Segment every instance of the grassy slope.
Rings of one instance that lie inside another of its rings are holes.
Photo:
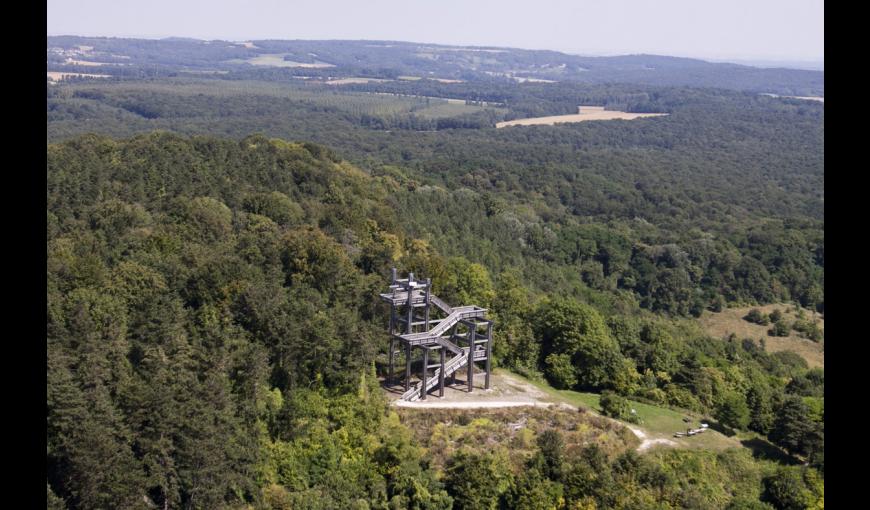
[[[705,311],[698,321],[707,334],[715,338],[727,337],[731,333],[735,333],[739,339],[750,338],[757,341],[761,338],[765,339],[767,352],[774,352],[790,350],[800,355],[806,360],[810,367],[824,367],[824,341],[817,343],[799,336],[795,330],[787,337],[778,337],[768,336],[767,332],[772,326],[764,326],[748,322],[742,318],[753,308],[758,308],[761,312],[768,314],[777,308],[783,313],[783,318],[790,323],[794,322],[796,316],[793,305],[781,304],[726,309],[719,313]],[[816,312],[814,316],[820,327],[824,331],[824,317]],[[812,320],[814,315],[805,309],[804,313],[807,319]]]
[[[703,416],[688,411],[680,412],[670,409],[651,405],[629,400],[631,408],[635,409],[642,422],[638,425],[619,420],[627,426],[643,431],[650,439],[665,438],[674,441],[681,447],[720,450],[732,447],[741,447],[739,436],[729,437],[713,430],[688,438],[674,438],[673,433],[680,431],[685,431],[687,427],[682,418],[689,416],[692,420],[691,426],[696,427]],[[541,381],[530,380],[517,374],[510,374],[533,385],[549,395],[554,401],[563,402],[595,412],[600,414],[599,395],[594,393],[582,392],[567,390],[558,390]]]

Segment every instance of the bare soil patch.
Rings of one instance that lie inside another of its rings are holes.
[[[396,405],[408,407],[424,407],[441,408],[448,407],[459,408],[482,407],[508,407],[520,405],[540,405],[548,406],[553,403],[547,394],[532,385],[505,373],[495,373],[491,375],[491,389],[485,389],[485,374],[476,370],[474,378],[474,391],[469,393],[467,387],[466,372],[456,374],[455,384],[449,376],[445,381],[445,393],[443,398],[439,398],[437,390],[431,390],[425,401],[409,402],[404,402],[399,399],[404,391],[404,387],[400,385],[385,387],[389,398],[396,401]]]

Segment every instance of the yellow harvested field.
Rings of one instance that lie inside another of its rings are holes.
[[[236,44],[250,49],[257,49],[260,47],[258,47],[251,42],[238,42],[234,44]]]
[[[93,66],[117,65],[119,64],[99,62],[86,61],[80,60],[75,60],[70,58],[66,58],[65,65]]]
[[[618,111],[604,110],[604,107],[598,106],[579,106],[579,113],[575,114],[519,119],[508,121],[500,122],[496,124],[497,128],[513,126],[544,125],[554,125],[560,123],[570,123],[597,120],[614,120],[619,119],[626,120],[630,120],[643,117],[652,117],[669,115],[665,113],[631,113]]]
[[[778,308],[783,314],[783,319],[790,323],[794,322],[796,315],[793,311],[794,306],[786,304],[774,304],[761,306],[724,309],[722,312],[716,313],[705,311],[698,320],[702,328],[710,335],[715,338],[724,338],[733,333],[741,340],[745,338],[751,338],[757,341],[761,338],[765,339],[766,348],[767,352],[792,351],[803,357],[810,367],[824,367],[824,348],[823,343],[817,343],[807,339],[799,337],[794,330],[788,337],[780,337],[768,336],[767,331],[772,327],[751,323],[743,319],[752,308],[758,308],[763,314],[768,314]],[[821,314],[816,313],[815,318],[820,328],[824,331],[824,319]],[[813,314],[805,309],[804,314],[807,319],[813,319]]]
[[[533,78],[519,77],[514,76],[513,79],[520,83],[530,82],[528,83],[557,83],[557,81],[553,80]]]
[[[81,77],[104,78],[109,78],[111,75],[97,74],[76,73],[54,72],[47,72],[47,78],[52,81],[59,81],[66,78],[71,77]]]

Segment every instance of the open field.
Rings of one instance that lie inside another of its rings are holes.
[[[107,66],[116,65],[121,65],[123,64],[113,63],[97,62],[89,61],[77,60],[69,58],[63,63],[66,65],[75,65],[91,67]]]
[[[423,118],[436,119],[483,111],[487,106],[465,104],[465,100],[414,96],[394,94],[344,91],[337,87],[324,91],[323,81],[311,86],[304,84],[294,84],[241,80],[203,80],[192,76],[172,79],[157,83],[145,84],[131,82],[109,83],[69,84],[70,90],[100,90],[112,93],[127,93],[131,94],[156,93],[187,96],[205,95],[219,97],[244,96],[266,96],[272,98],[306,102],[350,112],[374,115],[400,115],[413,114]],[[54,73],[58,75],[76,73]]]
[[[426,79],[435,81],[443,83],[464,83],[464,80],[427,77]],[[424,79],[419,76],[402,76],[398,76],[397,79],[403,81],[418,81]]]
[[[110,75],[98,74],[77,73],[57,72],[53,72],[49,71],[47,74],[47,78],[53,82],[57,82],[66,78],[73,77],[80,77],[103,78],[107,78],[111,77]]]
[[[265,54],[243,60],[239,59],[233,59],[226,62],[229,63],[247,63],[252,65],[277,67],[300,68],[327,68],[336,67],[332,64],[322,62],[306,63],[284,60],[285,54],[282,53],[278,54]]]
[[[557,83],[557,81],[553,80],[534,78],[520,77],[514,76],[513,79],[520,83],[530,82],[528,83]]]
[[[370,92],[369,94],[407,98],[412,98],[426,100],[444,101],[451,104],[479,107],[500,108],[504,106],[502,103],[489,102],[483,101],[478,101],[471,105],[467,105],[467,101],[464,99],[450,98],[431,96],[410,95],[387,92]]]
[[[457,116],[465,114],[472,113],[486,109],[488,107],[473,105],[467,105],[464,100],[451,100],[444,102],[441,100],[431,100],[430,106],[414,111],[413,114],[426,118],[443,118]],[[500,111],[500,109],[495,108],[496,111]]]
[[[820,96],[799,96],[781,95],[770,93],[762,93],[761,95],[772,97],[795,99],[805,100],[816,101],[824,103],[824,97]]]
[[[674,438],[673,433],[680,431],[686,431],[687,425],[682,418],[687,417],[692,418],[691,427],[695,429],[704,417],[688,411],[679,412],[674,410],[629,400],[630,407],[636,410],[637,416],[641,419],[641,424],[631,424],[620,420],[616,420],[628,427],[645,442],[641,444],[642,451],[658,444],[682,448],[696,448],[718,450],[741,446],[737,437],[728,437],[714,430],[690,437]],[[516,374],[509,374],[513,378],[518,379],[547,394],[549,398],[558,402],[562,402],[597,413],[601,412],[600,403],[600,395],[594,393],[560,390],[551,387],[544,382],[530,380]]]
[[[824,101],[824,97],[818,96],[781,96],[783,97],[796,99],[807,100],[822,102],[823,103]]]
[[[483,374],[476,375],[474,392],[468,393],[464,384],[464,375],[457,374],[457,383],[454,387],[446,386],[444,398],[437,398],[437,392],[428,394],[427,401],[405,402],[398,399],[404,390],[400,387],[386,387],[387,394],[399,408],[435,410],[450,409],[458,410],[520,408],[548,408],[547,412],[561,413],[566,409],[584,410],[587,414],[600,415],[599,394],[554,389],[544,382],[531,380],[502,369],[497,369],[493,372],[491,390],[483,389]],[[690,424],[694,429],[703,417],[693,413],[677,411],[633,401],[628,401],[642,421],[638,425],[601,416],[604,420],[617,422],[626,427],[641,441],[636,450],[643,451],[659,446],[718,450],[741,446],[737,437],[728,437],[713,430],[692,437],[676,438],[672,436],[676,432],[686,430],[687,426],[682,419],[687,416],[693,420]]]
[[[568,123],[598,120],[630,120],[643,117],[652,117],[669,115],[665,113],[634,113],[606,110],[600,106],[581,106],[577,114],[529,118],[500,122],[495,125],[499,128],[514,126],[543,125],[554,125],[560,123]]]
[[[325,84],[330,85],[360,84],[363,84],[373,82],[375,83],[380,82],[388,82],[393,80],[373,78],[367,78],[353,77],[351,78],[345,78],[335,79],[324,82]]]
[[[764,338],[767,352],[792,351],[803,357],[810,367],[824,367],[824,345],[798,336],[797,332],[793,331],[786,337],[779,337],[769,336],[767,332],[771,326],[765,326],[748,322],[742,318],[753,308],[758,308],[763,314],[768,314],[778,308],[783,314],[783,320],[793,322],[796,317],[793,305],[781,304],[725,309],[719,313],[705,311],[698,320],[705,331],[715,338],[723,338],[733,333],[740,339],[749,338],[757,340]],[[824,317],[816,312],[815,317],[820,327],[824,332]],[[812,319],[813,314],[805,309],[804,313],[807,319]]]

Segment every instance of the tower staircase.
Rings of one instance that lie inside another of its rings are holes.
[[[394,355],[405,351],[405,370],[403,399],[408,401],[425,400],[428,392],[439,387],[439,396],[443,396],[445,379],[465,367],[467,373],[468,392],[473,391],[474,362],[485,362],[485,388],[490,387],[492,329],[493,323],[485,318],[487,310],[474,305],[453,307],[430,292],[431,280],[417,281],[411,272],[406,279],[398,279],[393,268],[390,292],[380,294],[381,298],[391,305],[390,325],[389,382],[394,379]],[[423,366],[420,381],[411,384],[411,359],[414,348],[422,351]],[[431,318],[431,305],[447,316],[441,319]],[[429,364],[429,353],[438,353],[441,362]],[[402,347],[397,352],[396,345]],[[464,329],[464,333],[458,331]]]

